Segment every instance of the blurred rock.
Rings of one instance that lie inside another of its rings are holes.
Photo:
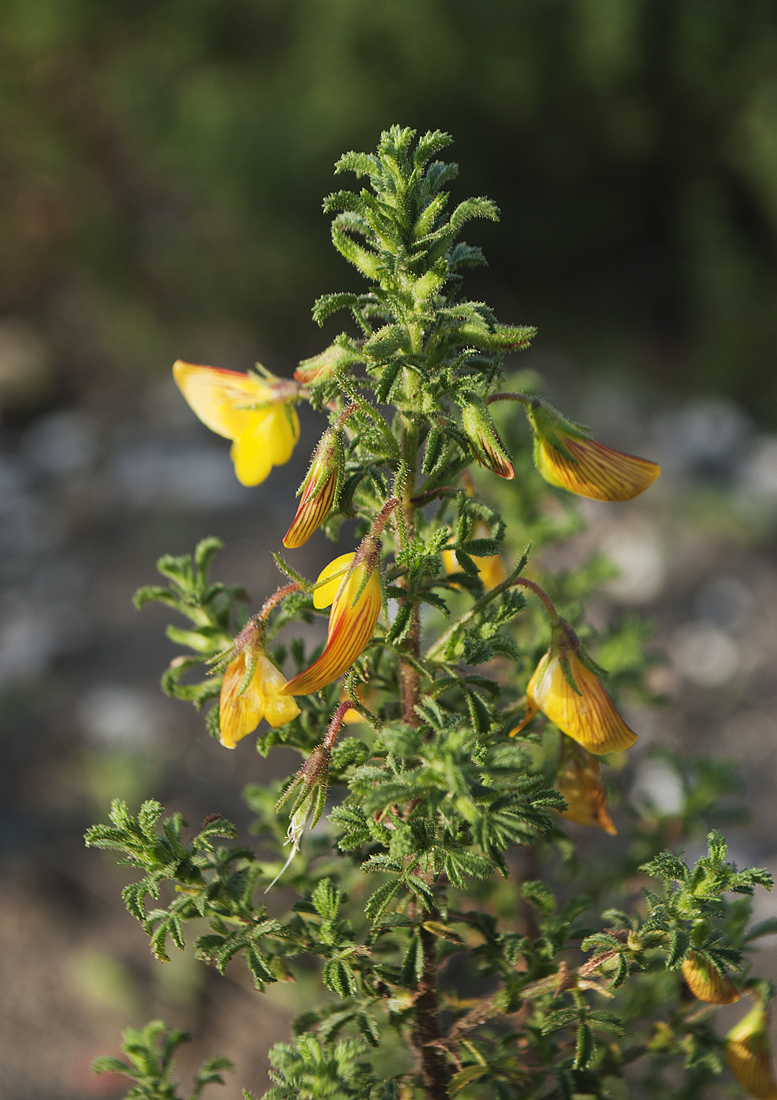
[[[618,570],[620,576],[606,585],[606,593],[621,604],[640,605],[655,599],[661,593],[666,577],[666,562],[658,530],[648,518],[633,515],[629,518],[613,524],[611,529],[602,540],[601,549]]]
[[[112,459],[109,472],[123,498],[136,507],[162,507],[180,510],[231,508],[250,501],[249,491],[236,481],[229,457],[227,444],[221,447],[206,445],[177,445],[154,441],[130,445],[120,450]]]
[[[713,687],[726,683],[735,675],[739,661],[739,653],[736,643],[723,631],[704,622],[684,624],[678,628],[672,639],[670,649],[676,667],[688,680],[705,687]]]
[[[158,741],[163,733],[163,725],[159,702],[147,693],[131,686],[114,683],[102,683],[94,686],[84,693],[78,705],[77,714],[87,738],[96,743],[116,748],[133,747]]]
[[[26,434],[23,445],[24,457],[33,469],[60,478],[80,472],[92,465],[96,457],[96,442],[94,425],[86,413],[76,410],[68,410],[50,414],[35,421]]]
[[[731,481],[740,459],[744,455],[752,428],[751,422],[739,407],[732,402],[722,398],[712,398],[691,403],[685,407],[659,416],[654,423],[655,450],[665,479],[696,477]]]
[[[21,321],[11,318],[0,321],[0,411],[6,407],[27,404],[36,399],[48,388],[51,380],[51,368],[50,353],[46,344],[36,332]]]

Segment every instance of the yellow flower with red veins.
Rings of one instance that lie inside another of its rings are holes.
[[[301,498],[296,514],[283,540],[283,545],[288,548],[297,548],[303,545],[326,519],[336,496],[344,460],[342,437],[339,430],[330,428],[323,435],[313,455],[308,472],[300,488]]]
[[[777,1100],[777,1082],[772,1061],[768,1035],[769,1017],[765,1007],[761,1001],[727,1034],[725,1048],[728,1065],[736,1080],[757,1100]]]
[[[174,379],[189,405],[201,421],[214,432],[232,441],[231,455],[238,480],[245,486],[257,485],[266,479],[272,467],[288,461],[301,432],[294,405],[299,389],[298,383],[281,380],[264,370],[263,376],[186,363],[179,360],[173,366]]]
[[[535,433],[535,462],[540,475],[551,484],[582,496],[603,501],[615,502],[633,499],[649,487],[660,475],[660,466],[654,462],[610,448],[593,439],[588,429],[567,419],[540,399],[535,397],[529,403],[527,411]]]
[[[326,644],[321,656],[308,668],[292,679],[283,690],[290,695],[311,693],[332,682],[349,669],[370,641],[381,609],[381,588],[378,569],[380,545],[377,539],[368,534],[357,552],[343,555],[331,562],[320,574],[314,593],[314,606],[320,610],[332,604]]]
[[[562,620],[557,621],[551,647],[541,660],[529,682],[526,692],[526,717],[510,734],[515,735],[541,710],[558,728],[590,752],[601,755],[630,748],[638,738],[622,719],[597,675],[583,661],[591,662],[570,627]]]
[[[232,651],[235,655],[225,670],[219,701],[220,739],[222,746],[234,749],[237,743],[255,729],[263,718],[275,729],[294,719],[301,712],[294,700],[283,692],[287,682],[284,676],[266,656],[262,643],[261,630],[252,620],[235,639]]]
[[[561,763],[554,783],[568,804],[561,816],[575,823],[600,829],[611,835],[616,835],[617,831],[608,812],[606,793],[601,778],[600,765],[598,760],[568,738],[563,738]]]
[[[682,963],[682,971],[684,978],[692,992],[699,1000],[718,1005],[734,1003],[739,1000],[739,994],[728,977],[720,973],[714,965],[696,952],[692,952]]]

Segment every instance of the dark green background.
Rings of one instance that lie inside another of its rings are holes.
[[[21,318],[46,336],[56,362],[56,400],[113,371],[162,373],[176,355],[246,368],[254,357],[282,372],[324,344],[308,313],[315,295],[355,285],[357,278],[332,251],[319,202],[333,186],[332,163],[344,149],[373,149],[381,129],[393,123],[451,130],[462,172],[453,195],[488,194],[502,207],[501,225],[475,224],[467,236],[484,247],[492,266],[469,286],[496,306],[504,321],[538,323],[540,351],[569,357],[579,370],[639,378],[688,392],[727,392],[742,401],[766,423],[777,424],[777,263],[777,5],[767,0],[262,0],[4,0],[0,32],[0,315]]]

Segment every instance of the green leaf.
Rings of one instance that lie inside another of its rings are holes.
[[[322,977],[325,984],[331,991],[336,993],[343,999],[356,995],[357,989],[355,977],[351,967],[343,959],[335,958],[327,961],[323,970]]]
[[[312,895],[312,902],[316,910],[323,920],[332,922],[336,920],[341,902],[341,892],[328,877],[320,881]]]
[[[556,904],[556,899],[546,884],[539,880],[531,880],[523,883],[521,887],[521,894],[526,901],[546,915],[550,915],[555,910]]]
[[[488,1072],[488,1068],[477,1064],[466,1066],[456,1073],[451,1079],[450,1085],[451,1091],[454,1095],[462,1090],[465,1086],[486,1076]]]
[[[270,969],[259,951],[254,947],[248,947],[245,953],[246,963],[252,975],[256,987],[259,991],[263,990],[265,985],[273,983],[277,981],[277,977]]]
[[[673,970],[678,968],[683,960],[687,955],[691,945],[691,938],[689,933],[685,928],[677,927],[672,930],[670,941],[670,949],[666,959],[666,965],[668,969]]]
[[[410,942],[409,946],[402,963],[401,972],[402,984],[413,988],[417,987],[423,973],[424,962],[422,944],[418,935],[414,935]]]
[[[394,879],[379,886],[369,898],[365,907],[365,912],[368,918],[375,924],[379,922],[390,904],[402,887],[401,879]]]
[[[90,1068],[92,1073],[97,1074],[108,1072],[119,1072],[132,1075],[128,1065],[115,1057],[107,1056],[99,1056],[91,1062]]]
[[[574,1067],[577,1070],[583,1070],[589,1067],[595,1052],[595,1043],[592,1031],[586,1023],[582,1023],[579,1028],[577,1034]]]

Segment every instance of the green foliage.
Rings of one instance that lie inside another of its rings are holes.
[[[190,620],[192,627],[186,630],[171,624],[166,628],[166,636],[172,641],[194,651],[194,655],[185,655],[174,658],[162,676],[161,685],[164,692],[173,697],[189,701],[199,709],[208,701],[219,696],[222,675],[208,675],[197,683],[185,682],[182,677],[207,660],[218,655],[231,647],[236,604],[247,597],[243,586],[228,586],[221,583],[210,583],[209,574],[214,558],[223,545],[218,539],[211,537],[202,540],[195,549],[194,555],[164,556],[157,562],[157,569],[169,582],[168,586],[143,586],[135,593],[134,604],[139,609],[154,601],[175,610]]]
[[[181,1043],[188,1041],[189,1035],[183,1030],[170,1030],[161,1020],[150,1021],[142,1030],[129,1028],[123,1032],[122,1052],[128,1057],[128,1062],[114,1057],[104,1056],[94,1059],[91,1067],[93,1073],[120,1072],[135,1082],[124,1100],[180,1100],[176,1085],[171,1079],[175,1066],[174,1053]],[[196,1074],[193,1091],[186,1100],[198,1100],[204,1088],[210,1084],[225,1084],[221,1071],[230,1071],[234,1068],[228,1059],[216,1057],[205,1062]]]
[[[123,802],[113,802],[110,825],[93,826],[86,843],[115,851],[140,877],[125,888],[124,899],[162,961],[170,943],[182,949],[190,921],[197,922],[196,955],[221,971],[240,955],[259,990],[296,969],[314,969],[321,995],[294,1023],[294,1042],[273,1048],[270,1099],[323,1098],[462,1100],[615,1097],[634,1079],[654,1097],[669,1095],[676,1072],[687,1074],[683,1096],[696,1100],[721,1068],[721,1042],[709,1023],[712,1007],[694,1002],[681,971],[691,956],[750,989],[748,946],[775,925],[748,926],[753,889],[771,887],[768,873],[734,868],[720,833],[707,825],[729,777],[707,761],[678,765],[685,804],[670,821],[649,807],[620,807],[624,837],[598,862],[579,854],[560,814],[611,833],[599,763],[588,749],[606,752],[601,688],[575,684],[575,720],[554,704],[570,680],[573,655],[593,680],[603,672],[587,654],[588,646],[612,668],[612,695],[642,699],[644,624],[628,619],[599,640],[585,621],[585,600],[610,574],[600,556],[571,571],[546,576],[531,549],[554,545],[580,528],[573,509],[548,511],[527,432],[488,401],[504,398],[504,356],[529,342],[531,327],[501,324],[487,305],[464,297],[458,269],[482,257],[457,237],[471,218],[496,218],[496,206],[479,198],[447,208],[454,167],[433,159],[450,143],[446,134],[391,127],[374,155],[346,154],[336,168],[366,179],[369,186],[328,196],[334,246],[371,284],[365,293],[329,294],[316,303],[317,320],[348,310],[351,330],[305,364],[305,382],[291,393],[344,422],[342,488],[325,529],[333,537],[345,517],[365,536],[357,566],[379,569],[386,599],[350,670],[299,700],[300,716],[257,737],[260,752],[282,742],[304,755],[303,764],[284,786],[251,785],[244,794],[257,818],[252,831],[279,857],[263,861],[248,847],[215,844],[216,838],[236,839],[234,826],[215,816],[187,841],[182,817],[147,801],[134,818]],[[219,692],[219,677],[183,684],[180,674],[205,659],[233,657],[248,636],[231,637],[240,590],[210,583],[207,570],[218,543],[206,539],[192,558],[165,558],[158,564],[170,587],[140,590],[139,605],[154,599],[187,616],[193,628],[167,632],[194,653],[174,660],[164,682],[170,692],[199,704]],[[283,625],[311,619],[313,584],[277,556],[278,567],[292,579],[253,619],[243,687],[263,696],[265,683],[254,675],[262,645]],[[364,582],[326,643],[330,655],[363,625]],[[281,877],[296,896],[290,909],[270,919],[258,895]],[[311,663],[300,639],[270,651],[278,668]],[[709,851],[691,868],[673,847],[707,830]],[[531,676],[548,649],[567,677],[561,689]],[[361,736],[345,739],[340,724],[355,707]],[[337,785],[336,804],[325,814],[328,781]],[[547,724],[520,723],[540,708]],[[568,761],[579,764],[575,783],[566,782]],[[245,707],[226,694],[221,707]]]

